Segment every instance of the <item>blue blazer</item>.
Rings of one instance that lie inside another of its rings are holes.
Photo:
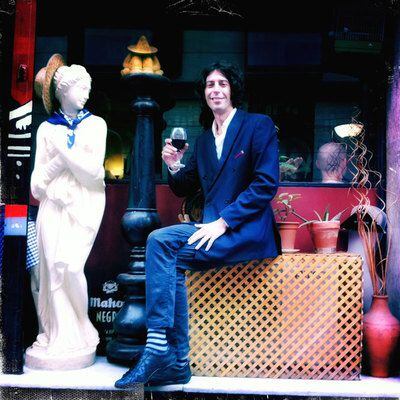
[[[205,245],[195,253],[195,260],[220,263],[231,263],[276,256],[281,252],[279,235],[270,203],[277,191],[279,180],[279,161],[277,136],[274,124],[270,118],[264,115],[248,113],[238,109],[229,125],[224,142],[221,158],[217,159],[214,137],[211,128],[198,137],[191,157],[184,168],[174,175],[169,174],[169,184],[174,193],[181,197],[193,194],[201,187],[205,200],[203,215],[203,223],[212,222],[221,217],[228,223],[230,229],[215,241],[209,251],[205,251]]]

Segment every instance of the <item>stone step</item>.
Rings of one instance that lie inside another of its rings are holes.
[[[289,397],[293,396],[351,398],[400,398],[400,378],[396,377],[383,379],[363,376],[357,381],[280,379],[204,377],[194,376],[188,384],[159,387],[146,387],[145,392],[152,392],[154,399],[158,398],[183,400],[195,398],[199,400],[208,399],[214,394],[229,395],[229,399],[242,396],[282,396]],[[23,375],[0,375],[1,399],[10,400],[49,400],[117,400],[134,399],[132,391],[122,391],[114,388],[114,382],[125,372],[127,368],[108,363],[105,357],[97,357],[95,364],[82,370],[62,371],[46,371],[25,369]],[[162,397],[162,392],[169,392],[168,397]],[[155,396],[158,392],[161,397]]]

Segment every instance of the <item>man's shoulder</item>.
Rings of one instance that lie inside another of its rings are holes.
[[[271,117],[265,114],[255,113],[244,112],[245,114],[245,118],[249,121],[256,123],[262,123],[273,124]]]

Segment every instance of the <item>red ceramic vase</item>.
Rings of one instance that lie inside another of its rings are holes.
[[[375,296],[374,294],[370,310],[364,316],[363,329],[364,341],[370,364],[370,375],[376,377],[388,377],[390,372],[390,363],[393,352],[396,347],[400,333],[400,322],[392,314],[388,305],[388,296]]]

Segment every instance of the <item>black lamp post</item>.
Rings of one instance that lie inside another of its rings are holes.
[[[128,271],[119,275],[116,280],[125,290],[125,297],[124,304],[114,320],[115,338],[107,344],[107,358],[111,362],[127,364],[141,354],[146,338],[145,303],[145,246],[147,238],[150,232],[160,227],[160,221],[156,207],[154,172],[154,123],[156,118],[162,118],[162,113],[173,107],[174,103],[170,95],[170,80],[162,75],[140,73],[123,76],[123,81],[127,85],[132,101],[131,105],[134,113],[136,122],[131,161],[131,169],[128,207],[122,219],[122,226],[125,237],[132,246]]]

